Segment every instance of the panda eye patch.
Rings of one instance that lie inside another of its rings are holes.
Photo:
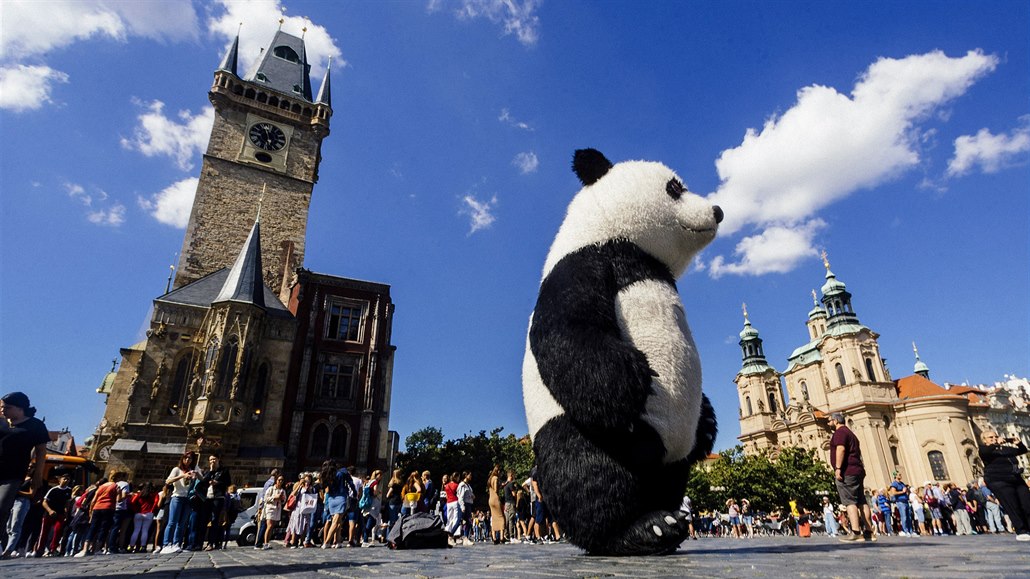
[[[682,182],[676,178],[672,178],[667,182],[666,191],[670,197],[677,201],[681,196],[686,190],[686,189]]]

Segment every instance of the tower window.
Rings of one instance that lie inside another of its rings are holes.
[[[329,426],[323,423],[316,425],[311,434],[311,438],[309,444],[309,450],[308,455],[312,458],[322,458],[328,456],[329,436]]]
[[[256,80],[264,82],[267,82],[268,80],[267,76],[263,73],[262,72],[258,72],[255,76]]]
[[[216,397],[226,397],[236,373],[236,363],[238,355],[238,341],[235,339],[231,339],[224,348],[217,372],[217,387],[215,393]]]
[[[319,392],[321,397],[346,400],[351,398],[354,380],[356,373],[356,368],[353,364],[345,363],[327,363],[323,365]]]
[[[294,85],[293,86],[293,92],[298,93],[302,93],[302,88],[300,85],[296,84]]]
[[[264,401],[267,389],[268,376],[269,372],[269,367],[267,363],[263,363],[259,368],[256,378],[252,401],[252,406],[256,416],[259,416],[264,407]]]
[[[747,415],[749,416],[753,414],[753,411],[752,404],[750,396],[747,396],[745,400],[746,401],[746,405]]]
[[[865,358],[865,364],[867,372],[868,378],[871,381],[876,381],[876,377],[873,366],[872,359],[870,358]]]
[[[846,385],[846,380],[842,365],[838,362],[835,366],[837,376],[839,384],[842,387]]]
[[[809,401],[809,393],[807,385],[805,381],[801,381],[800,384],[801,391],[802,395],[802,397],[805,401]]]
[[[365,305],[360,303],[331,300],[328,305],[328,317],[325,335],[327,339],[360,342],[362,333]]]
[[[768,398],[771,412],[775,414],[778,410],[775,394],[772,392],[768,392]]]
[[[278,46],[273,49],[274,56],[278,57],[291,62],[300,63],[299,54],[288,46]]]

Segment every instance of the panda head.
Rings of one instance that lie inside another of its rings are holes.
[[[666,265],[674,277],[680,277],[698,251],[714,239],[723,214],[721,209],[687,190],[685,185],[671,169],[658,162],[630,161],[613,164],[596,149],[576,150],[572,168],[584,186],[570,203],[565,218],[549,254],[545,268],[545,276],[562,257],[581,248],[614,240],[625,240],[633,243]]]

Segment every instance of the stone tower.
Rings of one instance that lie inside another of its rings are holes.
[[[261,252],[264,257],[263,281],[287,303],[294,270],[303,264],[307,220],[313,186],[317,182],[322,140],[329,134],[329,123],[332,115],[329,72],[328,68],[318,95],[312,97],[304,40],[278,30],[252,75],[244,80],[237,72],[238,36],[215,72],[209,98],[215,109],[215,119],[182,247],[174,284],[175,290],[232,264],[247,234],[261,196],[264,226]]]
[[[750,435],[763,437],[763,433],[771,434],[774,422],[780,419],[785,407],[779,373],[769,365],[765,357],[759,332],[751,325],[745,304],[744,309],[745,326],[740,333],[740,345],[743,357],[742,368],[735,378],[740,400],[740,421],[742,436]],[[761,447],[770,447],[776,444],[775,437],[761,441]]]

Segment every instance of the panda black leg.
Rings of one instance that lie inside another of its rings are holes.
[[[634,556],[643,555],[661,555],[675,552],[681,543],[687,538],[689,527],[684,514],[679,511],[654,511],[639,518],[620,536],[613,539],[604,548],[588,552],[592,555]]]

